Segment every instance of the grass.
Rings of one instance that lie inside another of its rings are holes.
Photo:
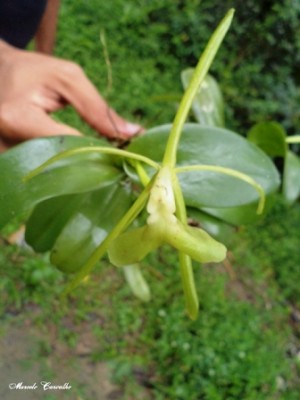
[[[91,363],[107,362],[111,369],[114,381],[121,389],[121,399],[129,399],[137,393],[141,393],[141,398],[158,399],[225,399],[296,400],[299,386],[298,338],[299,326],[293,332],[290,318],[294,305],[286,296],[283,285],[274,273],[270,273],[271,265],[266,269],[259,254],[254,253],[255,240],[251,239],[257,231],[254,227],[242,232],[232,249],[231,262],[227,264],[201,266],[196,274],[201,303],[200,318],[194,322],[188,320],[184,312],[182,292],[175,255],[167,248],[163,248],[159,253],[149,256],[144,266],[144,272],[152,290],[152,302],[144,304],[134,298],[126,284],[121,271],[104,262],[100,264],[91,279],[74,292],[65,304],[58,301],[58,293],[64,282],[62,274],[51,267],[46,257],[36,256],[26,250],[3,246],[1,254],[2,294],[2,307],[5,323],[17,319],[25,319],[42,332],[36,358],[42,360],[53,355],[53,348],[67,347],[69,362],[78,363],[78,357],[71,355],[80,344],[83,335],[89,335],[90,349],[87,355]],[[276,220],[289,219],[281,207],[277,212],[271,227],[265,226],[263,236],[271,238]],[[264,248],[267,255],[271,253],[267,243]],[[49,332],[56,331],[54,338],[49,337]],[[289,276],[292,283],[295,277]]]
[[[118,388],[114,398],[124,399],[187,400],[296,400],[299,396],[300,377],[299,348],[300,327],[295,316],[299,313],[299,206],[289,208],[279,199],[276,206],[268,218],[251,228],[241,228],[228,240],[230,256],[226,264],[195,266],[197,285],[200,295],[200,318],[194,322],[189,321],[184,312],[182,292],[176,258],[167,247],[148,257],[144,265],[144,272],[152,290],[152,302],[144,304],[134,298],[126,284],[122,272],[103,261],[89,280],[78,288],[65,302],[61,302],[58,295],[66,281],[65,277],[51,266],[47,256],[33,254],[30,250],[8,245],[5,239],[15,227],[8,227],[1,234],[0,260],[1,292],[0,306],[2,327],[8,328],[13,323],[26,324],[38,330],[38,341],[33,358],[40,363],[44,375],[52,378],[64,374],[64,368],[54,371],[51,360],[61,352],[65,363],[81,366],[82,357],[95,366],[104,361],[110,366],[112,377]],[[67,0],[62,3],[56,52],[58,56],[71,59],[81,64],[90,78],[110,103],[125,117],[142,122],[147,127],[171,121],[181,89],[179,76],[182,66],[173,54],[160,53],[161,43],[157,42],[154,29],[165,29],[156,25],[146,31],[136,30],[135,20],[146,18],[145,10],[120,0],[114,0],[113,4],[94,0],[74,2]],[[69,109],[58,113],[56,117],[91,135],[96,134],[83,123],[73,110]],[[109,91],[107,85],[107,69],[99,36],[101,29],[105,32],[107,47],[112,67],[113,85]],[[76,395],[85,398],[87,392],[78,383]],[[144,2],[144,7],[151,7],[150,3]]]
[[[248,267],[253,264],[252,259],[254,257],[254,266],[258,258],[260,261],[260,266],[263,271],[265,276],[271,276],[277,283],[279,289],[285,298],[296,306],[300,307],[300,285],[299,287],[300,275],[299,265],[300,263],[300,256],[297,250],[300,242],[300,234],[299,230],[300,220],[300,209],[298,204],[292,207],[288,206],[280,196],[278,196],[272,210],[264,221],[259,222],[255,227],[248,231],[241,234],[241,244],[238,245],[238,254],[244,253],[244,261]],[[247,243],[251,243],[252,253],[246,251]],[[257,236],[257,231],[262,232]]]
[[[160,44],[155,32],[148,35],[146,29],[141,33],[140,22],[139,7],[133,7],[121,0],[114,0],[113,6],[108,3],[99,5],[98,0],[74,2],[68,1],[62,3],[56,51],[57,56],[71,59],[79,63],[84,69],[87,75],[94,83],[103,95],[115,109],[125,117],[141,123],[146,127],[169,122],[173,119],[176,104],[181,95],[180,72],[182,67],[175,56],[163,54],[160,50]],[[82,131],[88,133],[90,131],[71,110],[59,114],[59,118],[80,127]],[[106,51],[109,58],[110,67],[108,69],[105,55]],[[100,39],[101,32],[105,39],[105,47]],[[112,84],[109,84],[109,73],[112,77]],[[135,28],[136,25],[140,25],[136,32]],[[139,24],[135,23],[135,17]]]

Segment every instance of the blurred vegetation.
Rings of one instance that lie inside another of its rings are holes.
[[[149,257],[142,267],[152,290],[152,299],[150,303],[142,303],[133,296],[120,269],[116,269],[104,261],[98,266],[91,279],[81,286],[64,302],[60,301],[58,294],[64,282],[64,276],[50,266],[47,257],[32,255],[31,250],[2,246],[0,265],[2,295],[0,305],[3,317],[2,323],[24,318],[42,330],[43,338],[37,358],[42,359],[51,354],[60,341],[73,350],[81,340],[82,330],[91,333],[95,340],[88,355],[91,363],[106,362],[111,366],[114,381],[121,389],[120,399],[144,398],[154,399],[261,400],[279,399],[298,400],[300,372],[298,336],[300,332],[299,323],[295,325],[294,335],[292,329],[293,315],[297,305],[289,300],[298,272],[285,273],[285,281],[275,273],[282,259],[282,249],[275,245],[272,239],[274,229],[280,232],[282,217],[291,222],[288,214],[280,207],[275,212],[272,224],[265,220],[261,246],[263,254],[257,250],[258,243],[257,226],[237,234],[232,240],[232,251],[226,264],[195,266],[197,284],[201,302],[199,319],[194,322],[189,320],[184,313],[182,292],[175,255],[166,247]],[[297,261],[298,255],[293,252],[290,256],[290,265]],[[55,343],[48,335],[54,328],[56,332]],[[70,360],[76,363],[76,357],[69,355]],[[141,390],[146,390],[142,397],[138,397]],[[284,234],[278,240],[285,240]],[[282,271],[286,268],[281,264]]]
[[[299,250],[299,204],[289,209],[279,197],[269,217],[252,227],[239,228],[234,236],[227,238],[231,252],[226,263],[222,265],[195,267],[201,303],[200,318],[195,322],[188,321],[183,311],[183,301],[177,267],[172,252],[167,248],[148,258],[143,269],[152,289],[152,301],[144,305],[135,299],[126,285],[121,271],[104,262],[99,265],[92,278],[74,292],[64,304],[60,301],[58,295],[65,281],[63,275],[51,267],[47,258],[34,255],[29,249],[8,246],[6,239],[1,239],[0,263],[1,293],[0,306],[3,324],[19,318],[28,319],[43,332],[44,338],[38,358],[53,353],[49,333],[54,325],[56,330],[55,340],[74,348],[80,340],[82,326],[97,340],[88,355],[90,362],[96,363],[105,360],[110,364],[115,382],[121,387],[119,399],[194,400],[298,400],[300,383]],[[142,0],[102,2],[95,0],[63,0],[61,9],[56,55],[78,62],[105,97],[124,116],[141,122],[148,127],[171,121],[181,92],[180,71],[194,64],[213,29],[230,6],[237,8],[234,23],[213,66],[212,72],[220,82],[225,97],[227,125],[243,134],[256,121],[271,118],[283,123],[291,134],[299,128],[299,94],[300,4],[297,0],[269,1],[242,0],[220,2],[204,0],[175,1],[171,0]],[[94,134],[72,110],[58,112],[57,117],[89,134]],[[100,37],[100,31],[104,31],[112,70],[113,84],[108,88],[108,72]],[[1,236],[6,236],[10,226]]]
[[[260,267],[266,275],[271,275],[276,281],[280,290],[284,297],[299,307],[300,305],[300,254],[297,250],[300,242],[300,208],[299,203],[292,207],[286,204],[282,198],[278,195],[276,202],[271,211],[264,220],[260,221],[254,226],[244,231],[237,237],[236,250],[243,259],[244,265],[252,265],[252,259],[254,259],[254,269],[257,258],[260,260]],[[251,248],[251,252],[246,250],[248,243]]]
[[[107,73],[99,37],[100,31],[104,30],[113,73],[113,86],[108,96],[112,104],[126,115],[132,115],[143,120],[147,126],[170,121],[173,116],[176,100],[181,92],[179,76],[182,69],[194,66],[211,33],[219,21],[230,7],[234,7],[236,12],[233,24],[212,67],[212,72],[221,84],[225,99],[227,119],[227,126],[236,130],[242,134],[246,133],[252,124],[267,119],[274,119],[283,124],[290,134],[299,132],[299,107],[300,93],[299,89],[300,35],[300,3],[296,0],[285,0],[281,1],[229,0],[223,2],[203,0],[153,0],[135,0],[128,2],[120,0],[100,4],[95,0],[73,2],[69,1],[63,2],[59,35],[64,40],[58,40],[57,54],[76,60],[85,68],[88,74],[106,96]]]

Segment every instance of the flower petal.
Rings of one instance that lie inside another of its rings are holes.
[[[184,226],[178,219],[173,226],[167,225],[164,234],[164,240],[172,246],[184,253],[189,255],[193,260],[200,262],[221,262],[226,256],[226,247],[221,243],[212,238],[209,234],[202,229],[188,226]]]
[[[161,240],[157,236],[154,229],[146,225],[142,227],[134,229],[124,233],[119,236],[109,245],[108,249],[108,253],[110,260],[114,265],[118,267],[136,263],[143,259],[148,253],[154,250],[161,244]]]
[[[146,302],[150,301],[151,297],[150,290],[148,285],[145,279],[142,274],[139,264],[133,264],[131,265],[127,265],[123,267],[124,274],[127,282],[132,290],[133,294],[141,300]]]

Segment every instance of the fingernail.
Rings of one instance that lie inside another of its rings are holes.
[[[140,125],[132,123],[127,122],[125,126],[124,134],[125,133],[129,135],[129,136],[133,136],[138,133],[142,131],[143,129]]]

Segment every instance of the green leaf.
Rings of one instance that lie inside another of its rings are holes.
[[[225,129],[214,127],[204,127],[198,124],[185,124],[183,134],[178,148],[177,161],[178,166],[204,164],[221,166],[235,169],[250,176],[263,187],[266,194],[274,192],[279,187],[279,176],[277,170],[268,156],[256,146],[237,134]],[[208,207],[213,208],[242,206],[258,200],[257,192],[249,185],[233,177],[206,171],[179,174],[180,183],[187,206],[198,208]],[[157,161],[162,159],[167,138],[171,125],[164,125],[148,131],[143,135],[135,139],[128,147],[129,151],[138,152]],[[149,170],[150,174],[154,172]]]
[[[286,134],[282,126],[276,122],[260,122],[251,128],[248,134],[248,140],[255,144],[259,147],[267,154],[271,157],[285,157],[287,150],[286,138]]]
[[[224,221],[205,212],[198,209],[189,207],[187,211],[189,219],[189,223],[193,226],[197,225],[202,228],[214,237],[223,242],[225,240],[229,237],[235,232],[235,228]],[[212,209],[213,211],[217,209]]]
[[[257,204],[255,203],[245,205],[236,207],[224,208],[207,208],[205,207],[201,210],[206,213],[217,218],[222,221],[224,221],[229,224],[236,226],[247,224],[251,224],[257,221],[262,218],[262,215],[258,215],[256,211],[257,211]],[[264,212],[265,214],[269,206],[265,206]]]
[[[211,75],[207,74],[196,95],[193,101],[192,106],[193,113],[197,121],[202,125],[211,126],[224,127],[225,124],[224,119],[224,106],[223,99],[221,91],[217,82]],[[194,68],[189,68],[181,72],[181,78],[183,86],[186,90],[190,81],[194,72]]]
[[[92,239],[96,240],[98,244],[104,239],[105,235],[101,230],[92,232],[93,228],[91,221],[82,214],[78,213],[73,217],[65,227],[59,236],[52,250],[50,259],[52,264],[54,265],[63,272],[68,274],[77,272],[81,268],[88,257],[96,246]]]
[[[242,206],[226,208],[211,208],[205,207],[200,210],[193,208],[188,208],[189,216],[194,219],[207,231],[215,237],[224,242],[234,231],[234,227],[236,226],[252,224],[258,221],[271,210],[274,204],[274,195],[269,195],[266,199],[265,207],[262,215],[257,215],[257,203],[246,204]]]
[[[71,217],[78,209],[82,203],[85,196],[86,195],[79,194],[75,195],[70,195],[55,197],[44,201],[38,204],[34,209],[29,219],[26,223],[25,241],[37,252],[46,252],[52,248],[58,235],[59,235],[63,228]]]
[[[82,146],[103,145],[103,141],[88,138],[71,136],[56,137],[37,139],[23,143],[0,155],[0,169],[1,173],[0,188],[0,226],[4,226],[9,220],[18,216],[27,216],[39,202],[52,197],[64,194],[79,193],[94,190],[119,178],[121,173],[112,163],[112,158],[106,155],[95,154],[71,157],[56,164],[47,169],[43,173],[24,183],[24,176],[54,155],[65,150]]]
[[[300,194],[300,159],[295,154],[290,151],[288,151],[285,159],[283,179],[283,192],[284,196],[289,203],[296,201]]]
[[[80,208],[67,223],[58,237],[51,252],[51,262],[61,270],[66,273],[75,273],[82,267],[96,248],[103,240],[129,208],[132,202],[130,188],[120,182],[87,194]]]

